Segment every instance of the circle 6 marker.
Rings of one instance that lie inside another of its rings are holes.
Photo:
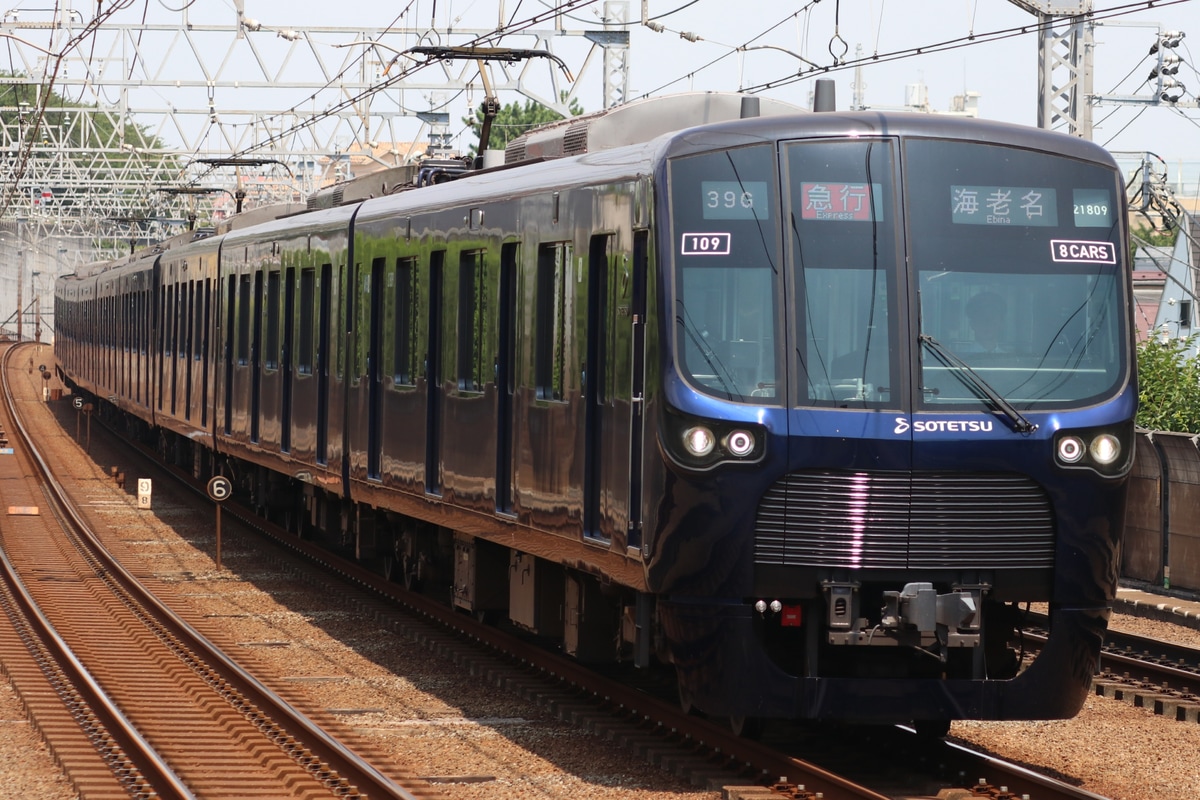
[[[223,476],[215,476],[207,483],[207,492],[210,498],[216,502],[220,503],[228,499],[232,493],[232,485],[229,479]]]

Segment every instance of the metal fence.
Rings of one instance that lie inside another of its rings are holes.
[[[1175,589],[1200,591],[1200,445],[1199,435],[1156,432],[1139,432],[1134,466],[1131,473],[1121,568],[1122,578]]]

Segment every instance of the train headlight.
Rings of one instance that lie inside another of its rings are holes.
[[[667,454],[679,465],[692,470],[707,470],[721,464],[749,465],[762,460],[768,447],[767,431],[751,422],[706,418],[670,413],[664,415],[663,442]]]
[[[702,458],[710,454],[715,446],[716,440],[711,430],[702,426],[695,426],[686,431],[683,438],[684,446],[691,455]]]
[[[738,429],[731,432],[726,436],[723,443],[726,450],[731,454],[739,458],[747,456],[753,452],[755,448],[755,442],[754,437],[750,432]]]
[[[1058,456],[1063,463],[1070,464],[1078,463],[1083,457],[1086,451],[1083,441],[1079,437],[1073,436],[1065,436],[1059,440],[1057,448]]]
[[[1060,467],[1089,469],[1107,477],[1115,477],[1127,472],[1132,463],[1135,441],[1132,421],[1121,424],[1059,432],[1056,436],[1054,448],[1056,461]]]
[[[1089,454],[1098,464],[1106,466],[1113,464],[1121,455],[1121,445],[1117,437],[1107,432],[1094,438],[1089,447]]]

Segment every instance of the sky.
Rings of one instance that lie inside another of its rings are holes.
[[[913,55],[868,66],[861,72],[864,99],[869,106],[899,106],[905,102],[907,84],[925,83],[932,108],[946,111],[955,95],[978,91],[981,117],[1032,125],[1037,123],[1038,41],[1034,32],[983,42],[990,34],[1036,23],[1035,16],[1007,0],[821,0],[815,3],[767,0],[629,0],[630,45],[628,99],[677,91],[758,89],[809,67],[797,55],[822,67],[833,65],[834,54],[854,59],[860,46],[865,57],[898,53],[974,35],[979,42],[942,52]],[[1092,0],[1097,16],[1108,16],[1095,28],[1094,89],[1097,94],[1149,98],[1147,78],[1157,59],[1148,53],[1159,31],[1181,30],[1186,36],[1175,51],[1183,60],[1177,79],[1187,88],[1183,100],[1196,102],[1200,92],[1200,0],[1136,4],[1126,0]],[[1094,140],[1115,151],[1152,151],[1170,161],[1200,161],[1200,110],[1105,103],[1094,108]],[[501,16],[521,20],[546,10],[551,3],[514,0],[422,0],[412,3],[403,23],[491,27]],[[301,18],[291,0],[244,0],[246,15],[266,20],[284,15],[295,24],[391,24],[406,4],[340,0],[333,20],[327,4],[308,4]],[[813,81],[806,77],[783,86],[762,89],[762,93],[807,106]],[[834,79],[840,109],[853,101],[856,71],[843,69],[812,76]],[[603,1],[569,13],[563,25],[575,29],[600,27]],[[594,87],[581,93],[582,104],[590,111],[603,105],[603,88],[594,69],[589,77]],[[659,33],[640,22],[644,7],[649,20],[665,28]],[[1084,0],[1052,0],[1056,7],[1078,7]],[[1049,0],[1027,0],[1024,5],[1047,5]],[[1134,13],[1109,16],[1122,7]]]
[[[924,84],[931,108],[946,111],[956,95],[977,91],[980,117],[1031,125],[1037,122],[1038,42],[1033,14],[1006,0],[662,0],[630,0],[625,5],[630,39],[627,99],[691,90],[750,90],[808,107],[815,77],[835,81],[839,109],[852,104],[857,82],[867,107],[903,106],[913,84]],[[1161,31],[1182,31],[1185,35],[1175,52],[1182,60],[1176,79],[1184,85],[1184,105],[1200,99],[1200,0],[1142,0],[1023,0],[1022,5],[1077,9],[1091,1],[1099,23],[1095,29],[1094,92],[1137,99],[1136,105],[1103,103],[1093,108],[1094,140],[1118,153],[1152,151],[1169,165],[1194,164],[1196,186],[1200,188],[1200,109],[1150,105],[1148,76],[1158,60],[1148,52]],[[503,19],[513,26],[542,14],[538,29],[551,30],[554,21],[546,17],[554,0],[339,0],[335,3],[298,3],[293,0],[128,0],[130,8],[113,19],[123,23],[177,24],[183,15],[192,23],[233,23],[240,5],[246,17],[274,29],[321,26],[401,27],[421,31],[435,29],[421,40],[463,45],[467,38],[445,30],[492,29]],[[561,22],[568,31],[600,30],[607,3],[576,0]],[[606,101],[600,66],[594,63],[581,74],[577,98],[587,111],[600,109]],[[469,96],[452,92],[420,101],[445,101],[457,135],[465,132],[460,122],[483,97],[480,90]],[[553,51],[578,70],[590,45],[580,36],[556,38]],[[17,0],[12,7],[34,15],[46,12],[47,0]],[[492,45],[530,48],[530,37],[506,36]],[[58,0],[65,9],[76,5],[86,17],[94,10],[87,0]],[[862,55],[868,62],[861,72],[836,64]],[[336,60],[350,53],[324,41]],[[505,104],[523,99],[511,92],[499,99]],[[283,48],[281,38],[258,38]],[[966,44],[941,50],[940,43]]]

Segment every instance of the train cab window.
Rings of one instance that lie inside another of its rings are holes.
[[[888,140],[802,141],[786,145],[783,152],[784,200],[788,222],[789,261],[793,266],[800,404],[841,408],[896,408],[902,403],[902,372],[897,345],[899,240],[894,199],[894,147]]]
[[[1125,356],[1128,337],[1121,267],[1126,256],[1121,237],[1121,177],[1108,168],[1047,153],[1041,154],[994,145],[936,140],[909,140],[905,149],[907,173],[921,175],[922,181],[907,181],[910,228],[922,231],[911,243],[920,301],[922,406],[932,409],[989,407],[985,389],[996,392],[1020,411],[1096,402],[1120,389],[1130,367]],[[970,374],[956,366],[947,353],[970,366]]]
[[[668,238],[675,249],[674,312],[677,362],[685,378],[701,391],[734,401],[761,402],[777,397],[778,354],[776,350],[778,306],[780,296],[778,242],[779,206],[775,164],[771,147],[754,146],[674,159],[669,168],[672,234]]]

